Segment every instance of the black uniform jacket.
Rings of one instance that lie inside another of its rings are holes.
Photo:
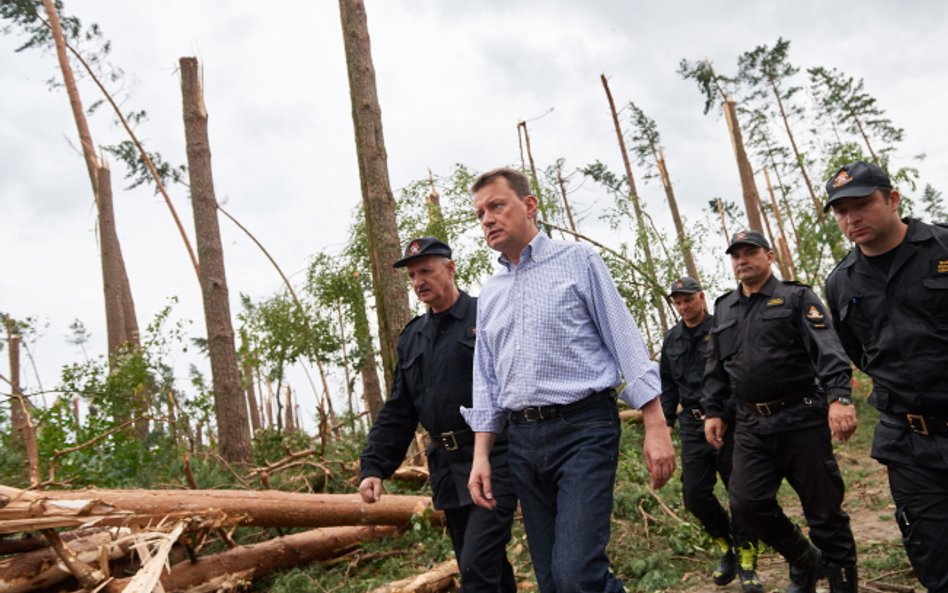
[[[704,376],[702,400],[707,417],[723,417],[728,393],[740,402],[736,405],[737,421],[742,430],[762,433],[777,432],[818,425],[827,421],[826,399],[851,394],[851,366],[821,302],[809,287],[795,282],[781,281],[772,276],[759,291],[748,298],[742,295],[740,287],[716,299],[708,359]],[[756,414],[750,404],[802,397],[803,402],[768,416]]]
[[[702,410],[701,401],[701,386],[707,358],[713,316],[708,314],[699,326],[695,327],[693,333],[689,333],[683,321],[679,321],[666,335],[663,342],[660,361],[660,373],[662,389],[660,401],[668,426],[674,426],[678,416],[679,403],[683,411],[681,418],[681,430],[703,432],[703,420],[694,417],[693,410]],[[733,409],[725,416],[725,420],[730,426],[733,422]]]
[[[419,422],[426,431],[437,434],[453,431],[463,431],[469,435],[469,428],[460,413],[460,406],[472,407],[471,391],[476,327],[476,300],[462,291],[455,305],[438,317],[429,312],[414,318],[401,333],[397,347],[397,361],[391,394],[370,431],[367,444],[361,456],[361,478],[369,476],[388,478],[402,463]],[[427,452],[434,505],[439,509],[450,509],[472,504],[467,486],[474,446],[470,444],[450,452],[432,443]],[[506,456],[506,438],[499,434],[491,452],[492,482],[495,496],[512,495]]]
[[[858,248],[852,250],[827,279],[827,298],[836,327],[846,351],[856,366],[871,376],[874,384],[870,402],[881,411],[896,414],[909,413],[936,416],[948,416],[948,228],[938,225],[929,225],[914,219],[904,219],[908,226],[905,239],[896,252],[887,276],[869,263]],[[872,455],[878,459],[909,462],[948,468],[948,451],[929,450],[925,443],[934,443],[930,438],[910,439],[908,428],[883,425],[877,428]]]

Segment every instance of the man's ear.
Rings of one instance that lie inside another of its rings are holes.
[[[535,195],[531,194],[524,197],[523,200],[526,205],[527,209],[528,217],[536,221],[536,213],[538,209],[538,199]]]

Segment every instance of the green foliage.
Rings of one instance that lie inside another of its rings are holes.
[[[926,184],[921,200],[923,211],[930,222],[948,222],[948,211],[942,198],[942,192],[937,190],[929,184]]]
[[[729,98],[728,89],[734,85],[736,79],[718,74],[714,69],[710,61],[706,60],[689,61],[682,59],[679,65],[678,73],[686,80],[694,80],[705,99],[703,113],[707,115],[713,106],[720,105]]]

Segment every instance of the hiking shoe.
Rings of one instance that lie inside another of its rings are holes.
[[[735,578],[737,574],[737,564],[735,552],[730,542],[724,538],[715,538],[714,543],[718,546],[722,553],[719,563],[712,574],[712,579],[715,584],[721,586],[731,583]]]
[[[757,547],[751,542],[746,542],[737,547],[738,563],[737,573],[740,580],[742,593],[764,593],[764,588],[756,570],[757,556]]]

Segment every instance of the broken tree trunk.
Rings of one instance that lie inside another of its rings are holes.
[[[395,202],[389,179],[380,107],[378,99],[364,0],[339,0],[341,21],[348,76],[357,155],[362,193],[368,251],[371,266],[376,309],[378,317],[378,332],[386,386],[391,387],[396,360],[396,347],[398,336],[411,318],[406,284],[391,264],[402,257],[395,211]]]
[[[438,593],[446,590],[456,585],[456,581],[459,577],[459,570],[456,560],[451,559],[424,573],[393,582],[374,589],[369,593]]]
[[[404,525],[414,515],[429,510],[432,501],[426,496],[385,495],[378,503],[366,504],[358,494],[308,494],[277,491],[215,490],[109,490],[53,491],[35,492],[0,486],[0,533],[10,533],[48,528],[80,526],[90,522],[99,525],[142,525],[168,519],[190,518],[202,526],[244,525],[264,527],[319,527],[343,525]],[[434,522],[441,521],[441,513],[434,512],[431,517]]]
[[[727,99],[722,106],[732,142],[740,178],[746,213],[750,229],[763,233],[763,227],[758,208],[759,195],[754,178],[753,169],[747,156],[744,144],[739,121],[737,115],[736,102]]]
[[[362,526],[325,528],[273,539],[262,543],[238,547],[223,553],[200,558],[195,562],[184,562],[174,565],[161,578],[161,584],[166,592],[227,590],[240,583],[246,584],[275,570],[296,567],[317,560],[339,556],[362,542],[386,537],[396,534],[397,528],[390,526]],[[115,582],[120,588],[129,583],[131,579],[121,579]]]
[[[651,284],[662,285],[657,275],[653,257],[651,252],[649,235],[648,235],[634,179],[624,136],[619,120],[612,93],[605,75],[601,74],[600,79],[606,94],[626,175],[626,179],[629,189],[629,198],[632,203],[636,218],[638,239],[636,243],[642,247],[645,263],[645,272],[651,276]],[[657,293],[650,288],[647,293],[652,297],[648,299],[658,313],[662,334],[668,332],[669,326],[665,309],[665,304]]]
[[[48,547],[0,560],[0,593],[21,593],[49,587],[68,578],[72,575],[61,562],[56,552]],[[107,531],[102,531],[67,540],[68,534],[62,534],[66,547],[71,550],[78,560],[86,564],[100,569],[104,551],[105,557],[112,560],[128,556],[131,543],[127,540],[119,542],[114,540],[114,534]]]
[[[199,275],[202,293],[207,335],[207,344],[211,367],[214,399],[218,430],[218,439],[221,456],[229,462],[250,462],[252,454],[250,428],[245,395],[241,387],[228,296],[228,291],[213,182],[207,124],[208,116],[205,106],[196,57],[179,59],[190,187],[199,262]]]
[[[20,390],[20,367],[19,352],[20,336],[11,317],[6,315],[5,320],[10,368],[10,382],[12,396],[10,400],[11,410],[11,421],[15,437],[14,443],[22,447],[24,462],[30,484],[34,487],[40,483],[39,470],[39,458],[35,430],[29,408],[29,402]]]

